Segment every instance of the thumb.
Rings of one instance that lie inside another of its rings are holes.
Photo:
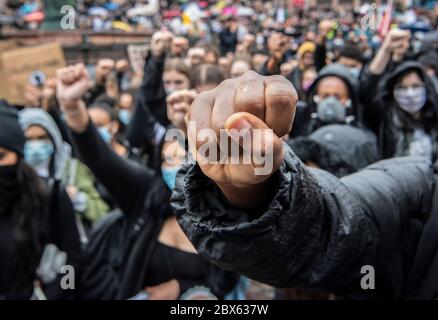
[[[251,155],[253,165],[256,169],[261,175],[269,175],[276,171],[283,162],[284,158],[283,141],[259,118],[249,113],[241,112],[232,115],[225,123],[225,128],[231,139],[240,145],[243,150]],[[257,170],[257,168],[263,168],[267,170]]]

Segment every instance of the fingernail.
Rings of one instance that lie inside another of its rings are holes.
[[[241,131],[245,129],[251,129],[252,127],[250,123],[245,119],[239,119],[235,121],[231,124],[231,129],[235,129],[240,132]]]

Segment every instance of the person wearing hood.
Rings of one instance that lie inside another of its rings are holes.
[[[381,116],[377,107],[375,99],[378,94],[378,85],[381,80],[387,73],[391,72],[401,63],[406,59],[409,48],[410,32],[405,30],[395,29],[391,29],[385,38],[382,44],[377,51],[370,63],[363,67],[360,77],[360,82],[359,95],[361,103],[364,107],[363,111],[363,120],[366,126],[378,135]]]
[[[64,172],[66,163],[71,157],[71,147],[67,143],[63,141],[61,134],[55,122],[44,110],[37,108],[25,108],[19,114],[19,118],[22,128],[26,135],[27,140],[25,148],[25,159],[36,171],[38,175],[44,178],[53,178],[57,180],[61,180]]]
[[[66,253],[69,261],[76,265],[79,262],[81,250],[81,238],[85,239],[86,237],[82,227],[75,215],[75,211],[84,201],[78,198],[72,199],[72,195],[67,191],[66,187],[62,181],[66,169],[66,165],[71,158],[70,154],[71,150],[70,146],[62,140],[61,133],[53,120],[43,109],[26,108],[19,112],[19,122],[26,138],[26,142],[24,148],[24,159],[36,172],[44,181],[51,204],[50,206],[49,217],[57,223],[57,229],[53,231],[55,240],[54,244]],[[60,288],[50,286],[50,291],[49,295],[61,295],[63,291],[57,292]],[[86,196],[83,194],[77,194],[77,196]]]
[[[348,68],[341,64],[336,63],[325,66],[319,73],[317,77],[308,90],[308,99],[307,104],[300,102],[297,108],[296,123],[291,134],[292,137],[303,136],[307,136],[321,127],[330,124],[347,124],[359,127],[361,126],[361,109],[357,97],[358,83],[357,79],[353,76]]]
[[[95,180],[90,170],[79,160],[70,155],[71,146],[62,140],[61,134],[56,124],[50,115],[42,109],[26,108],[19,113],[20,123],[26,134],[27,140],[25,150],[25,159],[37,172],[41,177],[55,181],[59,181],[65,188],[69,196],[77,215],[82,242],[86,242],[88,231],[93,223],[105,215],[108,211],[109,207],[101,198],[95,187]]]
[[[438,157],[438,96],[434,83],[419,62],[409,61],[401,64],[394,70],[380,80],[376,104],[380,115],[379,138],[380,151],[383,158],[406,156],[422,156],[435,161]]]
[[[358,171],[379,160],[378,152],[377,139],[373,133],[367,130],[347,125],[341,125],[336,124],[324,126],[314,132],[308,137],[300,137],[289,141],[288,144],[303,163],[310,167],[323,169],[340,178]]]

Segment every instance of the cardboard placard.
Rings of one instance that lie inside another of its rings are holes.
[[[9,87],[8,82],[6,76],[2,70],[0,68],[0,99],[4,99],[8,100],[7,96],[8,96]]]
[[[2,67],[0,71],[3,75],[1,79],[5,78],[7,82],[0,81],[0,87],[4,86],[0,91],[0,95],[6,95],[2,98],[6,98],[10,103],[18,105],[25,105],[26,101],[24,97],[26,87],[30,84],[34,85],[41,84],[47,79],[55,76],[57,69],[65,66],[65,59],[63,50],[60,44],[56,43],[33,47],[21,48],[8,51],[1,54],[1,63]]]
[[[5,41],[0,41],[0,54],[17,48],[18,46],[16,41],[12,40],[7,40]],[[2,66],[1,58],[0,61],[0,70]]]

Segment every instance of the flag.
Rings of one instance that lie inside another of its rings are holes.
[[[383,38],[386,36],[390,29],[391,22],[393,11],[393,0],[388,0],[387,5],[377,30],[379,35]]]

